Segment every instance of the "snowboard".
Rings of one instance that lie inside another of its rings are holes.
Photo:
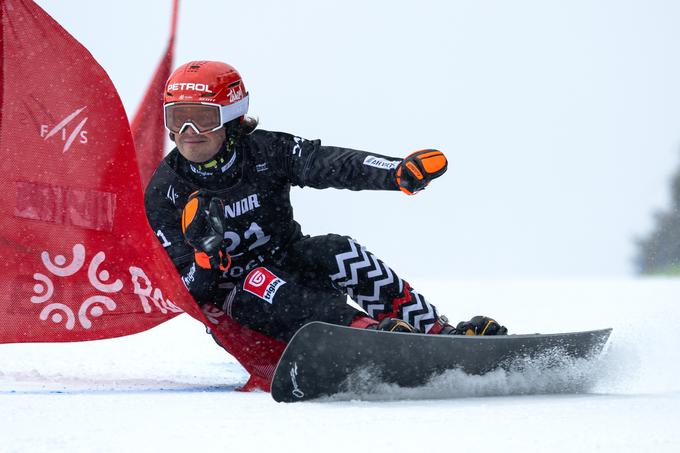
[[[599,355],[608,339],[612,329],[568,333],[495,336],[459,336],[385,332],[367,329],[359,329],[318,322],[313,322],[304,326],[293,336],[277,365],[271,387],[271,394],[276,402],[295,402],[308,400],[352,390],[350,384],[352,377],[363,371],[369,373],[370,379],[403,387],[415,387],[425,384],[434,377],[448,370],[459,369],[468,374],[481,375],[499,368],[508,369],[516,365],[518,361],[546,356],[588,359]]]

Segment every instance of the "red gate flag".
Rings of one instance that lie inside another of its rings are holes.
[[[198,308],[182,283],[174,267],[148,225],[144,211],[140,177],[128,121],[120,99],[108,76],[91,55],[47,14],[30,0],[0,0],[0,171],[6,180],[0,197],[0,343],[81,341],[115,337],[144,331],[185,311],[209,326],[211,321]],[[250,385],[267,389],[273,368],[284,345],[228,321],[214,331],[220,341],[252,374]]]
[[[137,156],[138,163],[143,189],[147,186],[153,173],[163,157],[166,132],[164,128],[163,93],[165,84],[171,73],[173,62],[174,44],[177,22],[178,0],[173,0],[171,28],[170,36],[165,53],[158,65],[143,99],[131,123],[131,129]]]

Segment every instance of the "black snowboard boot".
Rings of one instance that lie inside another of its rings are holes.
[[[440,316],[430,331],[430,333],[454,335],[468,335],[466,336],[482,335],[486,336],[493,335],[507,335],[508,331],[506,327],[501,325],[493,319],[485,316],[476,316],[468,321],[460,321],[456,327],[454,327],[448,323],[448,319],[444,316]]]
[[[393,318],[384,318],[381,322],[374,327],[376,330],[392,332],[413,333],[420,333],[417,329],[408,323],[402,320]]]
[[[353,320],[349,327],[371,329],[376,330],[393,332],[412,333],[418,333],[420,332],[408,323],[402,320],[393,318],[385,318],[379,322],[374,319],[364,315],[358,315]]]

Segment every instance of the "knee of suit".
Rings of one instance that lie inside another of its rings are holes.
[[[350,242],[357,242],[349,236],[330,233],[324,236],[327,243],[335,248],[344,249],[348,249]]]
[[[310,237],[300,241],[297,252],[305,256],[306,260],[312,259],[317,260],[323,260],[323,258],[331,258],[341,253],[345,253],[349,251],[354,247],[360,247],[356,241],[349,236],[330,233],[332,234],[323,235]]]

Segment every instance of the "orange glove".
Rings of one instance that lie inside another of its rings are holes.
[[[195,261],[202,268],[226,271],[231,264],[231,257],[224,249],[224,205],[222,200],[216,197],[210,197],[198,191],[191,194],[188,201],[183,210],[181,220],[181,226],[186,242],[195,249]]]
[[[413,195],[422,190],[434,179],[445,173],[447,169],[447,159],[441,151],[429,149],[414,152],[408,156],[398,165],[396,175],[396,181],[401,191],[409,195]]]

